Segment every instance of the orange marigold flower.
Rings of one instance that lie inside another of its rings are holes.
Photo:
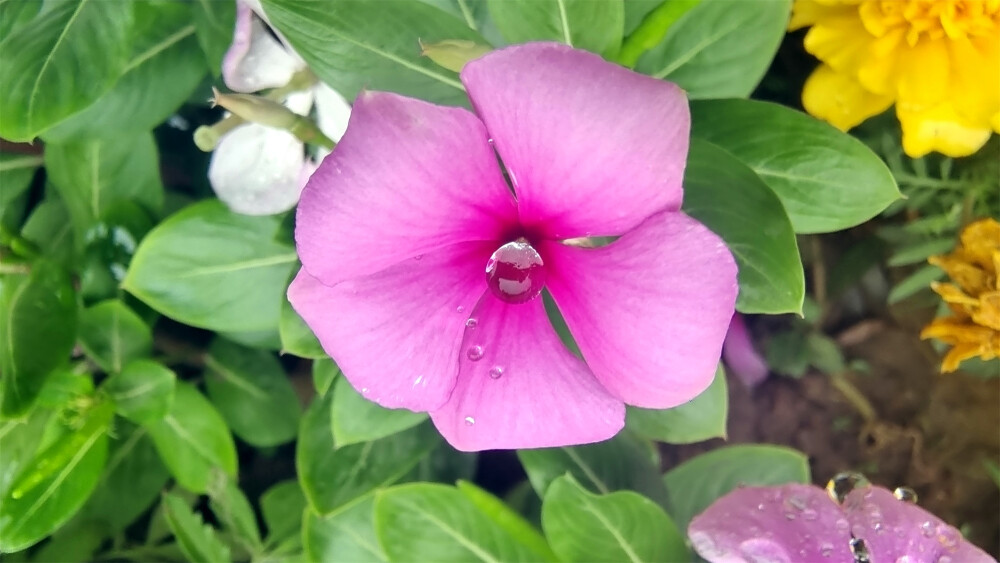
[[[951,310],[951,315],[933,320],[921,333],[921,338],[935,338],[952,346],[942,362],[941,372],[951,372],[956,370],[962,361],[975,357],[990,360],[1000,355],[1000,267],[1000,222],[990,218],[978,221],[967,226],[961,235],[959,247],[948,255],[930,257],[929,262],[944,269],[954,283],[933,283],[932,287],[942,298]]]
[[[908,156],[919,157],[934,150],[955,157],[972,154],[988,140],[991,130],[1000,132],[1000,0],[796,0],[789,26],[791,30],[812,26],[805,38],[805,48],[824,63],[808,78],[802,93],[805,110],[845,131],[895,104],[903,132],[903,147]]]

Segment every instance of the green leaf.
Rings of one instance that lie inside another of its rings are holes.
[[[0,153],[0,186],[4,186],[0,193],[0,205],[5,207],[28,189],[37,170],[42,163],[43,159],[42,155],[34,155],[10,153]],[[0,4],[1,9],[7,4]]]
[[[727,152],[712,144],[695,138],[691,144],[684,182],[684,211],[695,217],[724,240],[736,259],[738,267],[739,293],[736,309],[744,313],[800,313],[805,291],[804,272],[791,222],[774,192],[749,168]]]
[[[282,298],[279,325],[279,333],[282,353],[289,353],[300,357],[312,359],[320,359],[328,357],[315,335],[293,308],[288,300],[286,291]]]
[[[303,541],[305,552],[309,561],[348,561],[356,563],[379,563],[389,561],[375,535],[374,518],[374,494],[368,494],[338,509],[327,516],[320,516],[308,509],[305,514],[303,525]]]
[[[252,554],[259,554],[261,547],[261,538],[254,511],[249,501],[234,480],[230,479],[224,475],[216,473],[217,478],[212,484],[208,492],[210,499],[209,505],[213,513],[221,523],[224,530],[232,536],[248,551]]]
[[[28,141],[55,124],[92,103],[111,87],[124,70],[127,63],[133,24],[133,7],[131,2],[99,2],[95,0],[71,0],[51,4],[37,17],[18,27],[0,41],[4,62],[0,67],[0,84],[4,84],[4,95],[0,100],[0,113],[5,117],[0,124],[0,136],[13,141]]]
[[[50,195],[35,207],[25,223],[21,231],[22,236],[39,247],[43,252],[46,258],[58,264],[68,271],[74,271],[76,267],[77,256],[74,241],[72,224],[65,206],[59,197]]]
[[[942,280],[945,276],[945,272],[938,267],[933,265],[925,265],[918,269],[901,281],[891,289],[887,297],[888,304],[894,304],[921,291],[929,289],[932,282]]]
[[[297,396],[286,374],[278,360],[269,352],[247,348],[218,337],[213,342],[205,359],[207,369],[205,380],[208,395],[235,434],[252,445],[260,447],[274,446],[292,440],[296,435],[302,410]]]
[[[859,140],[803,113],[769,102],[742,100],[707,100],[692,102],[692,135],[717,145],[750,167],[779,197],[797,233],[831,232],[851,227],[873,217],[901,196],[892,175],[882,160]]]
[[[193,492],[203,493],[207,491],[211,482],[213,468],[218,468],[233,477],[238,472],[235,445],[225,422],[209,401],[190,384],[178,382],[176,386],[175,398],[168,414],[161,420],[148,424],[147,428],[162,459],[174,477],[181,486]]]
[[[40,2],[8,2],[0,3],[0,38],[6,37],[15,29],[26,24],[36,17],[42,5]]]
[[[676,83],[684,89],[692,99],[749,96],[764,75],[785,33],[792,0],[702,0],[669,28],[663,42],[640,57],[636,68],[641,72]]]
[[[233,39],[236,9],[235,2],[222,2],[211,0],[196,0],[191,5],[197,38],[208,64],[208,67],[215,76],[220,76],[222,60]]]
[[[752,486],[775,485],[794,482],[810,483],[808,460],[804,454],[788,448],[766,445],[740,445],[723,447],[696,457],[672,469],[662,477],[669,493],[669,504],[668,511],[680,529],[686,530],[692,518],[704,510],[714,501],[741,485]]]
[[[64,365],[50,373],[46,380],[45,384],[39,394],[35,409],[39,407],[58,410],[66,407],[69,402],[82,398],[86,401],[94,394],[95,388],[93,382],[92,375],[88,373],[78,373],[68,366]]]
[[[264,523],[267,529],[267,535],[268,543],[272,545],[282,541],[298,534],[302,520],[303,513],[307,504],[302,488],[296,480],[292,479],[275,484],[260,496],[260,505]]]
[[[452,484],[460,480],[473,480],[479,455],[475,452],[461,452],[442,440],[430,453],[420,460],[418,464],[410,473],[400,480],[401,482],[422,481]]]
[[[535,553],[537,561],[554,561],[558,559],[542,534],[523,517],[497,497],[467,481],[458,481],[456,485],[459,491],[482,513],[519,543]]]
[[[135,38],[124,73],[111,90],[100,97],[95,103],[49,130],[43,136],[47,142],[60,142],[82,138],[116,137],[126,133],[135,134],[151,130],[165,120],[187,100],[206,74],[206,65],[201,58],[190,7],[186,3],[166,2],[151,0],[133,0],[135,15]]]
[[[150,329],[139,316],[120,300],[111,299],[85,309],[80,315],[79,324],[79,342],[85,353],[103,370],[108,373],[116,373],[121,371],[126,363],[132,360],[148,356],[152,349],[152,334]]]
[[[332,428],[334,440],[338,447],[361,442],[366,442],[389,436],[417,425],[428,419],[427,413],[419,413],[404,409],[387,409],[365,398],[355,390],[348,380],[342,377],[334,383],[334,394],[332,416]]]
[[[323,3],[303,2],[296,0],[264,0],[262,4],[272,24],[280,30],[320,79],[349,99],[353,99],[362,88],[395,92],[438,103],[458,105],[467,104],[464,89],[456,73],[439,67],[429,59],[420,55],[420,42],[433,43],[448,39],[467,40],[486,45],[486,40],[455,16],[416,0],[393,0],[374,3],[366,0],[338,0],[335,10]]]
[[[661,43],[669,29],[685,14],[702,0],[631,0],[625,3],[625,30],[627,35],[623,41],[622,47],[617,57],[619,63],[630,68],[634,68],[641,55]]]
[[[176,376],[172,370],[154,361],[142,359],[128,363],[122,371],[108,379],[103,385],[104,390],[108,393],[116,408],[117,413],[138,423],[154,423],[164,418],[171,410],[175,396]]]
[[[329,358],[314,360],[312,368],[312,373],[314,388],[319,396],[324,396],[333,386],[335,379],[340,372],[338,366]]]
[[[62,563],[87,563],[94,560],[93,556],[107,539],[106,531],[99,523],[77,519],[73,519],[54,532],[40,548],[32,553],[32,561],[44,562],[55,561]]]
[[[67,360],[75,342],[77,329],[77,306],[70,278],[58,265],[41,259],[32,264],[29,275],[0,275],[0,373],[3,373],[0,417],[19,417],[30,410],[50,373]]]
[[[302,418],[296,450],[296,467],[303,490],[313,510],[324,516],[377,488],[390,485],[408,473],[439,441],[439,436],[428,423],[376,441],[337,447],[333,439],[330,410],[332,405],[332,393],[324,397],[317,397]]]
[[[194,563],[217,563],[230,561],[230,550],[217,537],[214,529],[203,521],[201,517],[193,512],[181,498],[171,493],[163,493],[162,501],[167,521],[181,549],[188,560]]]
[[[377,492],[375,503],[375,530],[380,543],[390,561],[418,561],[455,562],[480,561],[495,563],[511,561],[540,561],[539,554],[529,546],[522,543],[506,529],[481,510],[472,500],[456,488],[442,485],[419,483],[399,486]]]
[[[0,552],[7,553],[21,550],[38,542],[58,528],[79,510],[96,486],[106,461],[108,448],[107,432],[113,413],[110,403],[98,403],[91,408],[78,428],[62,435],[36,455],[30,464],[24,467],[11,485],[0,506]]]
[[[517,452],[532,485],[540,497],[544,497],[549,486],[557,478],[568,473],[589,490],[602,494],[624,489],[636,491],[663,505],[666,501],[666,491],[661,480],[659,471],[647,446],[626,432],[622,432],[610,440],[584,446],[523,450]]]
[[[37,407],[25,418],[0,421],[0,453],[2,451],[3,469],[0,473],[0,498],[6,498],[11,484],[20,471],[34,460],[34,456],[40,445],[42,436],[51,416],[51,411]]]
[[[615,54],[620,47],[624,30],[625,9],[623,0],[488,0],[489,10],[497,26],[507,41],[511,43],[521,43],[533,41],[556,41],[582,49],[610,56]]]
[[[138,248],[123,284],[124,288],[157,311],[183,323],[212,330],[237,332],[273,329],[278,326],[280,306],[286,282],[297,259],[293,245],[282,237],[281,216],[253,217],[231,213],[219,200],[208,200],[188,207],[167,219],[147,235]]]
[[[596,496],[579,485],[570,475],[556,479],[547,490],[542,508],[542,525],[553,549],[565,562],[634,562],[689,561],[691,556],[686,547],[684,537],[663,510],[653,502],[631,491],[622,491]]]
[[[671,409],[655,410],[628,406],[626,422],[627,428],[649,439],[675,444],[687,444],[719,437],[726,438],[726,422],[728,410],[728,398],[725,371],[720,363],[712,384],[692,401]]]
[[[77,141],[61,144],[46,145],[45,158],[46,172],[67,207],[80,241],[85,242],[84,234],[114,206],[124,201],[137,203],[154,212],[159,210],[163,203],[163,187],[160,179],[157,150],[151,133],[96,140]]]
[[[106,466],[94,491],[78,516],[87,521],[99,523],[107,532],[116,533],[123,531],[155,502],[169,477],[169,472],[160,459],[146,430],[118,420],[111,442],[111,447]]]

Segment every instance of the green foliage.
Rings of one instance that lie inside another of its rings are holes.
[[[417,413],[404,409],[386,409],[362,397],[345,378],[340,378],[334,383],[332,417],[332,428],[334,441],[339,446],[376,440],[410,428],[428,419],[426,413]]]
[[[511,43],[522,43],[532,41],[554,41],[613,57],[620,47],[623,33],[625,9],[623,0],[607,0],[596,2],[589,0],[487,0],[491,15],[506,40]]]
[[[120,300],[108,300],[83,310],[79,319],[79,343],[90,358],[103,370],[108,373],[120,373],[127,362],[149,355],[152,347],[152,335],[150,330],[141,318]]]
[[[174,398],[176,385],[176,376],[173,371],[152,360],[137,360],[129,363],[118,373],[109,378],[102,386],[114,403],[117,413],[140,424],[157,422],[165,417],[171,410]]]
[[[180,497],[166,492],[163,496],[163,504],[168,524],[187,560],[193,563],[214,563],[230,561],[230,550],[217,537],[213,529],[204,523],[199,515],[195,514]]]
[[[684,444],[702,441],[718,437],[725,438],[728,409],[728,395],[724,368],[720,365],[710,386],[692,401],[671,409],[658,410],[627,407],[626,427],[640,435],[653,440],[676,444]]]

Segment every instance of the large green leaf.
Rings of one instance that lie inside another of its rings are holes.
[[[0,275],[0,367],[2,391],[2,402],[0,406],[0,417],[15,417],[23,415],[32,407],[49,374],[58,366],[67,360],[75,342],[77,330],[77,304],[69,276],[58,265],[41,260],[34,263],[28,275]]]
[[[103,370],[108,373],[116,373],[121,371],[126,363],[132,360],[148,356],[152,348],[152,336],[151,331],[144,321],[123,302],[117,299],[111,299],[85,309],[80,315],[79,324],[79,339],[81,346],[88,356]]]
[[[193,563],[222,563],[230,561],[230,549],[219,540],[213,528],[202,521],[201,517],[193,512],[181,498],[174,494],[164,492],[162,501],[167,522],[187,560]]]
[[[16,2],[6,1],[0,4],[0,38],[5,38],[15,29],[29,22],[36,17],[42,6],[41,2]]]
[[[299,534],[302,523],[303,512],[308,504],[297,480],[293,479],[275,484],[260,496],[260,505],[262,517],[267,530],[268,543],[273,544]]]
[[[41,443],[42,436],[51,415],[51,410],[36,407],[27,417],[16,419],[0,421],[0,452],[2,452],[3,469],[0,473],[0,498],[5,498],[14,479],[18,476],[22,469],[32,462],[35,454]]]
[[[724,240],[736,259],[738,267],[739,292],[736,309],[745,313],[800,313],[805,293],[804,272],[791,223],[778,197],[752,170],[727,152],[712,144],[695,138],[691,144],[684,182],[685,195],[683,209],[703,223]]]
[[[211,484],[213,469],[218,468],[230,476],[235,476],[237,471],[237,461],[235,445],[225,422],[209,401],[194,387],[186,383],[178,382],[176,386],[176,394],[169,413],[162,419],[146,426],[163,461],[179,484],[190,491],[201,493],[206,492]]]
[[[640,57],[637,66],[638,71],[674,82],[684,88],[690,98],[746,97],[751,93],[765,73],[785,33],[791,0],[703,0],[670,26],[662,43]]]
[[[548,488],[555,479],[568,473],[589,490],[602,494],[625,489],[636,491],[665,506],[666,494],[658,468],[653,459],[653,454],[648,446],[626,432],[622,432],[610,440],[584,446],[523,450],[517,452],[532,485],[540,497],[544,498]]]
[[[307,510],[303,522],[303,541],[305,552],[309,561],[320,562],[340,560],[358,563],[379,563],[389,561],[375,535],[374,518],[374,494],[369,494],[340,508],[324,517]]]
[[[602,562],[640,562],[689,561],[691,557],[685,544],[685,539],[676,526],[657,504],[631,491],[622,491],[601,495],[592,494],[578,484],[570,475],[556,479],[547,490],[542,508],[542,524],[549,542],[562,561],[583,563]]]
[[[379,440],[337,447],[333,438],[330,414],[332,394],[315,398],[301,421],[296,451],[296,467],[302,487],[312,509],[323,516],[377,488],[390,485],[408,473],[440,441],[437,433],[428,423]]]
[[[109,89],[119,77],[127,64],[134,22],[132,2],[101,2],[97,0],[67,0],[49,4],[39,16],[19,26],[0,40],[0,49],[4,62],[0,67],[0,84],[4,85],[4,94],[0,99],[0,136],[13,141],[28,141],[55,124],[92,103]]]
[[[503,525],[482,509],[459,489],[437,484],[415,483],[376,492],[375,511],[375,526],[377,537],[389,560],[402,562],[417,561],[454,562],[482,561],[494,563],[513,561],[545,561],[544,555],[533,549],[533,545],[522,543],[509,527]],[[518,518],[515,513],[509,512],[505,517]]]
[[[221,74],[221,62],[233,39],[236,9],[235,2],[207,0],[195,0],[192,4],[193,17],[196,28],[197,40],[200,45],[209,68],[216,77]]]
[[[743,100],[707,100],[692,102],[692,135],[717,145],[750,167],[779,197],[797,233],[816,233],[840,230],[856,225],[874,216],[901,197],[891,173],[879,157],[858,140],[825,123],[799,112],[773,103]]]
[[[488,0],[489,9],[497,26],[505,38],[511,43],[522,43],[532,41],[558,41],[575,47],[610,56],[615,54],[620,47],[624,29],[625,9],[623,0]]]
[[[111,441],[107,464],[93,493],[81,510],[79,517],[84,520],[98,523],[108,532],[116,533],[122,531],[154,503],[169,477],[169,472],[160,459],[146,430],[118,420]]]
[[[725,447],[700,455],[672,469],[662,477],[669,493],[668,511],[680,529],[686,530],[692,518],[707,508],[712,502],[741,485],[763,486],[795,482],[810,483],[809,465],[805,455],[789,448],[767,445],[738,445]]]
[[[277,329],[282,296],[286,281],[297,259],[293,246],[285,239],[280,216],[253,217],[232,213],[218,200],[208,200],[185,208],[156,227],[140,244],[123,283],[124,288],[158,311],[183,323],[212,330],[236,332]]]
[[[76,247],[74,240],[73,226],[66,207],[58,196],[51,194],[38,204],[30,214],[21,231],[21,235],[42,250],[46,258],[58,264],[68,271],[75,271],[77,259]]]
[[[219,478],[213,483],[208,492],[210,499],[209,506],[223,528],[242,548],[255,555],[260,554],[262,546],[260,532],[254,511],[248,499],[235,481],[219,473]]]
[[[106,461],[108,449],[107,431],[114,411],[109,403],[100,403],[93,406],[77,429],[66,432],[37,454],[30,464],[26,465],[11,485],[0,506],[0,552],[14,552],[33,545],[58,528],[79,510],[96,486]]]
[[[160,209],[164,200],[163,187],[159,176],[158,153],[151,133],[142,133],[98,140],[74,141],[62,144],[51,144],[46,146],[45,158],[46,172],[67,207],[81,242],[84,242],[84,234],[108,212],[123,201],[137,203],[154,212]]]
[[[658,410],[628,407],[626,422],[627,428],[649,439],[676,444],[686,444],[726,436],[726,422],[728,410],[728,397],[725,373],[721,364],[710,387],[688,403],[670,409]]]
[[[115,405],[117,413],[138,423],[152,423],[163,419],[170,411],[174,400],[176,384],[176,376],[172,370],[152,360],[141,359],[126,364],[122,371],[106,380],[103,387]]]
[[[295,0],[263,0],[263,6],[272,24],[280,30],[319,78],[349,99],[353,99],[362,88],[396,92],[439,103],[467,104],[463,87],[456,73],[442,68],[421,55],[420,43],[430,44],[448,39],[470,40],[482,44],[486,41],[457,17],[417,0],[390,0],[375,2],[364,0],[338,0],[334,3],[302,2]]]
[[[43,160],[42,155],[35,155],[8,153],[0,153],[0,186],[4,186],[0,193],[0,205],[5,207],[23,193],[31,185],[31,181]],[[5,4],[0,4],[1,8]]]
[[[355,390],[348,380],[342,377],[334,383],[334,395],[332,415],[332,429],[335,442],[339,446],[379,439],[412,427],[427,419],[426,413],[419,413],[404,409],[387,409],[365,398]]]
[[[206,66],[200,55],[190,8],[187,3],[167,2],[159,0],[133,0],[135,15],[135,39],[124,73],[112,89],[100,97],[95,103],[44,133],[46,142],[61,142],[77,138],[116,137],[124,133],[138,133],[148,131],[168,118],[191,94],[206,74]]]
[[[314,334],[304,321],[293,308],[288,300],[286,291],[282,298],[279,325],[279,334],[282,353],[289,353],[301,357],[313,359],[319,359],[328,357]]]
[[[284,370],[274,355],[266,351],[246,348],[218,337],[212,344],[205,359],[207,368],[205,381],[208,396],[219,410],[235,434],[248,443],[261,447],[268,447],[291,441],[296,435],[302,409],[297,396]]]

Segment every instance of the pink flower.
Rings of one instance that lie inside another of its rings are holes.
[[[296,241],[303,267],[289,289],[289,299],[352,384],[366,397],[386,407],[428,411],[441,434],[459,450],[548,447],[601,441],[623,428],[625,403],[651,408],[675,407],[697,396],[712,380],[737,294],[735,262],[720,238],[679,210],[689,134],[689,111],[684,93],[675,85],[638,74],[563,45],[535,43],[498,50],[468,64],[460,75],[477,113],[380,92],[364,92],[357,98],[346,134],[304,189],[297,216]],[[551,326],[539,294],[543,287],[552,295],[587,362],[570,353]],[[561,241],[589,236],[621,236],[602,248],[580,248]],[[496,156],[502,160],[511,184],[506,183]]]
[[[690,523],[688,533],[695,550],[710,563],[742,563],[756,561],[779,563],[807,562],[854,563],[856,553],[867,553],[869,563],[986,563],[996,561],[963,538],[960,532],[918,506],[898,499],[885,488],[866,486],[847,493],[842,505],[837,503],[821,488],[807,485],[791,484],[775,487],[747,487],[737,489],[718,500]]]
[[[765,360],[756,349],[746,326],[744,316],[736,312],[732,318],[730,326],[722,347],[722,356],[727,368],[747,387],[752,388],[763,382],[769,374],[769,367]]]

